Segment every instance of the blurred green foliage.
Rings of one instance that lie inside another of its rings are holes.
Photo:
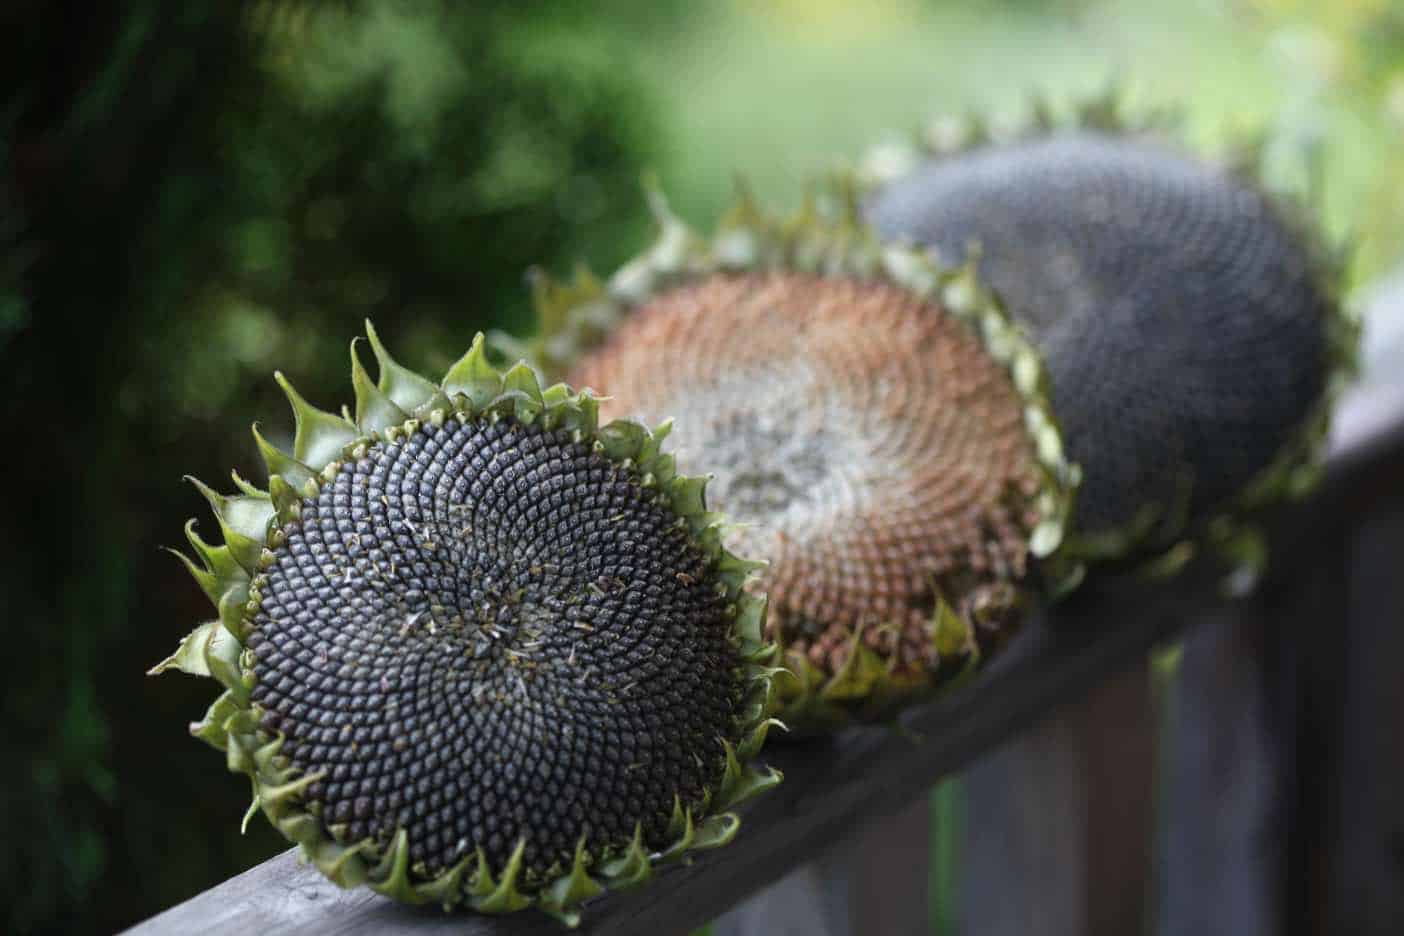
[[[1334,236],[1352,234],[1359,244],[1358,275],[1369,278],[1396,262],[1404,246],[1404,42],[1398,0],[1199,0],[1190,4],[1152,0],[872,0],[859,4],[833,0],[736,0],[709,4],[690,27],[638,45],[633,54],[658,99],[668,153],[686,155],[686,163],[666,162],[663,177],[684,215],[706,220],[724,202],[733,173],[744,172],[761,193],[795,202],[807,179],[841,161],[854,162],[875,140],[913,132],[935,113],[976,113],[998,120],[1018,119],[1034,91],[1065,101],[1117,83],[1135,108],[1173,108],[1183,113],[1185,135],[1201,151],[1216,152],[1262,130],[1279,142],[1273,163],[1276,182],[1304,188],[1303,151],[1318,153],[1325,183],[1323,213]]]
[[[256,477],[247,425],[262,417],[275,438],[291,430],[270,370],[280,366],[327,406],[347,394],[347,343],[370,315],[407,360],[432,369],[448,362],[479,328],[518,325],[527,304],[522,272],[535,261],[561,265],[581,254],[615,264],[642,233],[636,182],[657,138],[644,85],[604,49],[557,42],[579,13],[535,13],[516,4],[166,4],[145,0],[94,16],[74,4],[36,5],[16,17],[0,115],[0,275],[7,286],[0,301],[1,406],[12,438],[0,562],[6,596],[3,761],[8,767],[1,810],[0,897],[5,931],[114,929],[193,893],[281,847],[261,822],[239,839],[240,783],[183,731],[209,702],[210,688],[188,680],[147,681],[141,673],[209,610],[161,545],[179,543],[183,519],[203,511],[183,472],[221,482],[231,465]],[[585,239],[587,231],[607,231],[618,240]]]
[[[348,398],[346,344],[369,315],[407,364],[442,369],[478,328],[522,326],[529,305],[522,274],[533,263],[564,271],[579,257],[609,269],[642,244],[649,227],[636,181],[642,168],[657,167],[682,212],[704,223],[718,213],[738,169],[773,199],[795,201],[807,177],[943,110],[1013,113],[1031,89],[1085,92],[1120,74],[1142,103],[1183,105],[1193,140],[1212,149],[1230,128],[1263,124],[1322,150],[1331,225],[1362,232],[1362,271],[1398,261],[1404,222],[1404,21],[1389,0],[1222,0],[1180,5],[1144,0],[742,0],[564,3],[261,0],[248,4],[20,0],[0,13],[0,408],[9,435],[0,539],[5,675],[0,761],[8,768],[0,799],[0,925],[8,931],[115,929],[194,893],[283,847],[261,821],[237,837],[243,790],[219,758],[183,733],[214,693],[191,679],[142,677],[207,610],[197,589],[158,547],[179,544],[181,523],[204,505],[179,479],[186,471],[218,483],[230,467],[258,476],[246,425],[258,418],[276,442],[292,429],[270,371],[282,368],[322,407]]]

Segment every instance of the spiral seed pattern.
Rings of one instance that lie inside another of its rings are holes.
[[[938,661],[928,630],[936,588],[951,602],[978,602],[987,584],[1017,579],[1025,574],[1028,532],[1039,518],[1029,503],[1040,481],[1022,417],[1022,403],[1007,375],[964,326],[926,302],[891,284],[781,272],[765,274],[715,275],[665,292],[637,309],[600,348],[581,359],[570,380],[615,397],[606,407],[650,421],[672,416],[686,431],[677,451],[680,466],[705,466],[715,473],[709,503],[747,525],[733,535],[737,550],[767,557],[771,564],[762,582],[770,598],[769,626],[823,670],[835,671],[844,663],[853,632],[861,626],[869,646],[906,668],[928,668]]]
[[[731,641],[725,590],[685,526],[655,491],[641,485],[636,472],[561,434],[505,420],[448,420],[440,427],[427,424],[395,442],[376,442],[307,500],[259,584],[262,597],[249,640],[257,682],[252,697],[264,732],[286,736],[281,753],[305,773],[322,773],[305,797],[337,840],[388,842],[398,829],[407,830],[412,864],[421,876],[436,874],[482,848],[493,868],[501,868],[524,838],[527,880],[567,867],[582,837],[593,854],[627,845],[641,823],[646,847],[664,846],[675,797],[695,808],[725,771],[724,738],[736,743],[742,692],[741,663]]]
[[[1063,425],[1070,456],[1085,468],[1076,521],[1083,531],[1099,532],[1129,524],[1146,505],[1163,509],[1193,493],[1187,506],[1195,513],[1220,504],[1238,492],[1282,450],[1322,392],[1327,368],[1325,328],[1329,301],[1315,277],[1309,249],[1282,222],[1263,195],[1224,172],[1158,145],[1086,132],[1071,132],[1043,139],[988,147],[922,167],[878,192],[868,208],[869,219],[887,237],[906,237],[936,249],[947,262],[960,262],[971,242],[981,243],[981,272],[1005,299],[1012,316],[1029,324],[1048,363],[1055,411]]]

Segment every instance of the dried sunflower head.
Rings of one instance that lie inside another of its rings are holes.
[[[546,367],[611,396],[604,411],[648,419],[675,418],[688,432],[679,463],[714,470],[713,501],[741,522],[727,542],[770,561],[762,582],[770,597],[769,636],[780,643],[792,678],[778,684],[782,719],[805,728],[879,713],[958,677],[1013,625],[1030,578],[1029,554],[1048,556],[1059,544],[1075,477],[1044,399],[1042,363],[968,269],[942,272],[917,253],[880,244],[860,225],[841,186],[830,214],[811,209],[783,225],[765,217],[744,193],[710,244],[693,235],[654,195],[662,232],[658,244],[602,284],[584,272],[569,286],[538,282],[541,331],[533,348]]]
[[[970,121],[938,121],[916,146],[878,151],[870,162],[874,186],[865,214],[885,236],[909,238],[949,262],[963,262],[978,245],[978,266],[1047,357],[1054,403],[1073,457],[1086,471],[1071,546],[1091,558],[1165,549],[1187,531],[1227,537],[1243,509],[1308,488],[1316,476],[1331,402],[1350,375],[1359,327],[1340,300],[1341,256],[1325,249],[1306,212],[1262,182],[1261,149],[1246,149],[1232,165],[1216,166],[1168,142],[1164,120],[1125,120],[1115,93],[1086,102],[1065,122],[1040,106],[1028,127],[1006,129],[996,141]],[[1250,555],[1262,552],[1250,537],[1239,542]]]
[[[544,389],[526,364],[498,373],[485,357],[483,338],[436,384],[396,364],[367,326],[380,377],[373,383],[352,344],[356,414],[320,412],[281,379],[297,419],[292,453],[280,451],[253,430],[270,475],[266,492],[234,477],[240,492],[227,497],[199,484],[215,512],[225,544],[212,547],[186,526],[196,559],[181,557],[220,612],[156,667],[215,677],[226,689],[191,732],[227,753],[229,766],[252,779],[254,804],[328,876],[345,887],[361,883],[401,900],[506,912],[533,905],[573,923],[581,903],[603,890],[640,884],[658,862],[727,842],[738,828],[730,806],[779,782],[779,773],[748,766],[766,734],[772,648],[762,645],[764,600],[742,587],[756,566],[723,548],[718,516],[704,509],[704,479],[682,475],[660,447],[666,432],[623,420],[598,424],[598,400],[559,384]]]

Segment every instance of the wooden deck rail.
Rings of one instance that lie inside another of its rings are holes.
[[[1080,909],[1047,908],[1033,932],[1123,931],[1129,913],[1141,929],[1158,919],[1167,932],[1315,931],[1355,922],[1355,933],[1404,916],[1404,809],[1393,792],[1404,779],[1404,758],[1395,745],[1404,708],[1399,679],[1389,676],[1404,658],[1404,405],[1404,382],[1376,381],[1351,392],[1337,419],[1327,477],[1316,497],[1274,515],[1272,579],[1250,599],[1223,598],[1211,563],[1195,563],[1176,580],[1094,580],[1053,612],[1038,614],[979,679],[942,699],[904,713],[897,725],[854,729],[834,738],[769,745],[765,758],[785,770],[785,784],[744,811],[741,833],[732,845],[665,872],[639,892],[606,896],[588,907],[579,933],[680,934],[707,923],[798,868],[813,876],[808,922],[771,900],[769,922],[757,912],[732,914],[718,927],[725,932],[849,932],[855,916],[870,923],[861,932],[924,932],[926,901],[876,884],[877,901],[844,890],[863,876],[861,864],[886,860],[891,875],[902,877],[900,832],[854,849],[852,835],[924,798],[934,783],[1021,736],[1047,716],[1110,685],[1104,704],[1120,706],[1113,678],[1143,670],[1148,652],[1195,623],[1257,621],[1275,650],[1253,649],[1276,675],[1261,686],[1282,695],[1273,708],[1272,748],[1245,789],[1267,789],[1267,805],[1249,805],[1270,827],[1239,829],[1210,795],[1238,761],[1202,764],[1191,751],[1175,770],[1180,791],[1163,799],[1176,827],[1158,835],[1183,865],[1155,888],[1173,908],[1133,894],[1102,918],[1085,898],[1102,881],[1122,880],[1122,896],[1150,873],[1121,868],[1115,854],[1062,856],[1078,879]],[[564,932],[541,913],[492,918],[401,906],[361,889],[344,893],[296,860],[290,850],[131,929],[142,936],[181,933],[453,933],[471,936]],[[987,852],[1007,866],[1008,881],[971,880],[966,898],[994,906],[969,928],[977,932],[1027,932],[1028,914],[1044,912],[1017,879],[1017,855],[1000,856],[1012,803],[971,801],[970,827],[990,821]],[[1231,720],[1211,679],[1178,710],[1182,719]],[[1089,790],[1115,790],[1118,777],[1092,773],[1071,779],[1085,801]],[[837,876],[819,860],[834,844],[847,842],[846,865]],[[1388,592],[1391,604],[1351,608],[1364,587]],[[1242,835],[1255,857],[1245,872],[1234,845]],[[1019,789],[991,779],[986,793],[1019,797]],[[1348,630],[1368,618],[1373,645]],[[971,873],[983,866],[979,848],[970,850]],[[882,905],[900,909],[881,925]],[[1029,873],[1058,875],[1044,862]],[[1358,791],[1373,814],[1350,800]],[[924,810],[913,814],[925,835]],[[1219,925],[1197,928],[1218,913]],[[1210,705],[1195,715],[1195,698]]]

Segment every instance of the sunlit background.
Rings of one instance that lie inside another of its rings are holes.
[[[144,0],[92,10],[81,2],[32,2],[0,14],[0,410],[7,435],[0,537],[5,674],[0,815],[0,926],[7,932],[116,929],[190,896],[286,847],[261,820],[239,837],[245,782],[184,730],[215,693],[196,679],[143,676],[207,610],[200,591],[159,547],[181,544],[184,519],[206,513],[184,473],[219,483],[231,467],[258,476],[248,425],[258,419],[276,440],[291,424],[270,372],[281,368],[324,408],[349,398],[347,345],[368,315],[406,363],[437,372],[484,327],[522,328],[529,319],[528,267],[567,271],[580,258],[608,270],[645,244],[651,227],[637,183],[643,169],[656,168],[680,213],[704,227],[720,212],[738,172],[772,202],[795,205],[807,180],[945,112],[1017,121],[1032,91],[1064,101],[1121,82],[1134,108],[1179,107],[1188,139],[1208,153],[1268,130],[1282,181],[1298,186],[1315,171],[1330,232],[1357,241],[1354,283],[1364,286],[1393,269],[1404,237],[1404,9],[1386,0],[966,0],[710,0],[610,0],[593,4],[302,2],[173,5]]]

